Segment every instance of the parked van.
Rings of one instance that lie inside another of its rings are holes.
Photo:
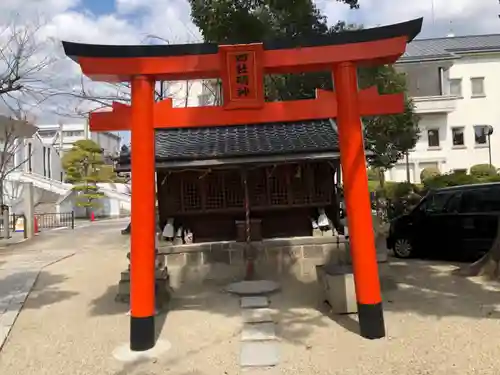
[[[432,256],[477,258],[489,250],[496,236],[498,219],[500,212],[500,183],[490,183],[458,186],[438,189],[429,192],[410,213],[397,217],[391,221],[387,242],[387,247],[393,250],[396,257],[403,258],[408,258],[418,255],[432,255]]]

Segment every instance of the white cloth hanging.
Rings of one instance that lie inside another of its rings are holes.
[[[168,220],[167,218],[167,222],[164,228],[162,233],[163,237],[169,238],[173,238],[174,236],[174,220],[173,218],[169,218]]]
[[[320,227],[325,227],[329,226],[329,220],[326,214],[324,209],[319,209],[319,212],[320,214],[318,218],[317,225]]]

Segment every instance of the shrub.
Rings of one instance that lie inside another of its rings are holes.
[[[488,164],[479,164],[472,166],[470,169],[470,175],[480,178],[488,177],[497,175],[497,172],[495,167]]]
[[[433,189],[454,186],[473,184],[481,182],[476,176],[464,174],[465,173],[450,173],[429,178],[424,181],[424,187],[427,189]]]
[[[423,169],[420,174],[420,179],[422,182],[429,178],[432,178],[440,175],[440,170],[435,167],[429,167]]]
[[[496,174],[498,175],[490,176],[488,177],[483,180],[485,182],[500,182],[500,175]]]
[[[377,191],[379,187],[379,182],[377,181],[368,180],[368,185],[370,193],[371,192],[377,192]]]
[[[378,171],[374,169],[370,168],[367,171],[368,180],[371,181],[379,181],[379,178]]]
[[[420,185],[404,182],[399,183],[395,182],[386,182],[383,193],[383,196],[391,200],[397,200],[403,197],[407,197],[412,193],[420,194],[423,187]],[[382,192],[380,188],[378,191],[378,195],[381,196]]]

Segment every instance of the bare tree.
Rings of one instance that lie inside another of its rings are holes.
[[[19,110],[25,113],[37,107],[48,98],[57,94],[57,89],[53,86],[54,78],[50,67],[59,59],[56,55],[51,55],[49,46],[54,42],[51,38],[43,38],[43,22],[35,22],[28,25],[21,23],[19,17],[15,17],[10,23],[0,28],[0,104],[12,113],[8,114],[19,120],[23,117],[19,114]]]
[[[131,92],[129,83],[109,83],[93,82],[86,77],[82,76],[79,83],[68,94],[76,100],[76,105],[68,110],[67,106],[58,113],[65,116],[82,118],[87,117],[90,112],[100,109],[111,107],[113,102],[118,102],[130,104],[131,100]],[[186,108],[189,104],[189,99],[192,93],[194,81],[171,82],[169,81],[158,81],[155,87],[155,100],[159,101],[168,98],[174,98],[179,105]],[[207,80],[202,82],[203,93],[210,93],[209,104],[214,105],[220,104],[220,80]],[[158,41],[164,44],[170,44],[170,41],[162,37],[155,35],[147,35],[142,43],[149,43],[152,41]],[[194,33],[191,37],[195,38]]]

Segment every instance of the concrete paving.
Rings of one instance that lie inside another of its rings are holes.
[[[432,262],[391,260],[389,278],[383,280],[385,317],[388,334],[383,340],[367,340],[359,337],[356,316],[333,316],[320,305],[321,292],[315,283],[293,279],[280,279],[281,292],[272,296],[271,304],[276,325],[277,346],[265,341],[241,342],[242,312],[239,299],[222,291],[226,283],[184,284],[178,289],[167,314],[160,314],[156,321],[159,340],[171,342],[171,348],[156,358],[130,364],[118,361],[115,357],[128,341],[130,318],[125,315],[129,306],[114,302],[120,273],[127,265],[127,237],[119,234],[122,225],[104,225],[70,233],[71,239],[60,240],[62,231],[56,235],[37,239],[38,249],[26,244],[16,246],[3,254],[37,253],[58,249],[75,251],[75,255],[42,270],[0,354],[0,374],[45,375],[161,375],[218,375],[222,374],[281,375],[321,374],[338,375],[464,375],[498,375],[500,359],[492,334],[500,329],[499,285],[478,279],[467,279],[449,274],[454,267],[442,262]],[[241,363],[257,367],[241,369]],[[0,263],[5,266],[5,259],[0,259]]]
[[[52,231],[41,234],[28,241],[19,241],[23,234],[16,233],[9,245],[4,247],[0,247],[0,350],[4,345],[21,310],[40,273],[46,267],[74,255],[77,251],[81,251],[89,247],[90,240],[88,231],[92,229],[92,225],[106,225],[106,221],[83,226],[74,230],[68,230]],[[98,235],[97,238],[103,239]]]

